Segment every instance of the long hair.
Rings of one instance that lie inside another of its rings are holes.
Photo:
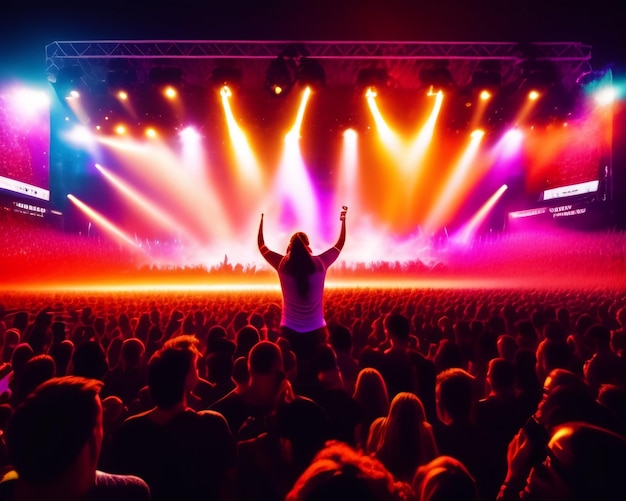
[[[406,392],[401,392],[395,396],[391,403],[387,417],[374,421],[370,430],[370,449],[375,455],[397,479],[408,481],[412,479],[417,467],[427,463],[439,455],[431,425],[426,420],[423,404],[416,395]]]
[[[367,445],[367,441],[371,424],[377,418],[387,416],[389,409],[389,401],[387,389],[385,382],[379,371],[373,368],[365,367],[359,373],[355,385],[355,389],[353,397],[361,407],[362,413],[361,423],[362,429],[359,437],[360,445],[365,449]]]
[[[309,290],[309,282],[308,277],[315,272],[315,264],[311,256],[308,237],[304,232],[297,232],[291,237],[283,267],[284,271],[295,278],[298,292],[302,296],[306,296]]]

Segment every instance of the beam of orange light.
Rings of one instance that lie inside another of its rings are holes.
[[[298,112],[292,128],[291,133],[299,137],[303,121],[304,115],[311,93],[311,89],[307,86],[304,90]]]
[[[108,180],[129,199],[146,214],[167,228],[175,232],[181,232],[181,224],[173,219],[166,213],[117,176],[98,164],[95,166],[104,176]],[[185,239],[187,241],[193,240],[186,230],[183,230]]]
[[[526,97],[523,104],[515,118],[514,121],[515,124],[524,124],[531,112],[537,105],[538,101],[542,96],[536,91],[531,91]]]
[[[454,168],[441,193],[439,193],[435,204],[429,212],[424,225],[428,232],[436,231],[446,224],[447,220],[454,212],[462,202],[460,192],[471,168],[478,152],[481,141],[484,135],[483,131],[477,130],[471,133],[471,141]]]
[[[401,215],[406,224],[411,224],[411,220],[415,211],[417,203],[420,197],[417,195],[418,189],[426,171],[426,157],[432,142],[436,125],[441,110],[444,94],[440,91],[435,93],[429,93],[428,96],[435,98],[433,108],[428,118],[411,144],[406,155],[405,178],[402,184],[406,198],[405,206],[401,211]]]
[[[432,139],[434,132],[438,116],[439,116],[443,101],[443,93],[440,91],[433,94],[435,98],[435,103],[429,117],[412,143],[409,148],[407,156],[407,161],[408,165],[414,165],[420,162],[423,158],[426,152],[426,150]]]
[[[383,143],[392,153],[399,154],[399,140],[396,134],[391,129],[383,117],[379,109],[375,99],[377,95],[375,91],[369,88],[366,93],[367,104],[373,117],[380,137]]]
[[[475,129],[483,125],[481,122],[484,116],[488,106],[492,99],[492,95],[490,91],[486,90],[482,90],[479,95],[475,108],[470,121],[470,129]]]
[[[253,153],[246,136],[237,123],[234,117],[230,103],[230,97],[233,95],[228,86],[224,86],[221,91],[222,103],[225,115],[230,138],[233,145],[233,149],[236,157],[236,163],[239,169],[239,181],[245,181],[246,185],[256,190],[260,190],[262,181],[261,172],[258,162]]]
[[[125,242],[133,247],[137,247],[136,242],[127,235],[115,225],[99,213],[71,194],[67,194],[67,198],[71,201],[82,211],[88,216],[93,219],[105,230],[113,236]]]
[[[472,217],[468,223],[461,229],[455,239],[462,243],[468,243],[475,233],[476,231],[484,221],[497,202],[508,188],[507,184],[503,184],[481,207]]]

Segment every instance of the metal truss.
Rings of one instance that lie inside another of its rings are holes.
[[[564,81],[571,83],[582,73],[591,70],[591,46],[576,42],[559,42],[520,44],[509,42],[488,42],[334,41],[220,41],[186,40],[170,41],[148,40],[137,41],[125,40],[112,41],[55,41],[46,46],[46,72],[50,81],[55,82],[60,70],[67,66],[79,66],[88,79],[103,79],[111,61],[123,61],[144,73],[155,64],[182,67],[187,76],[198,81],[204,79],[211,70],[225,60],[256,73],[255,80],[271,60],[282,54],[291,57],[310,57],[322,61],[331,81],[339,83],[353,79],[358,68],[375,65],[387,68],[391,74],[395,74],[400,86],[414,85],[416,68],[437,61],[446,61],[452,71],[465,78],[482,62],[493,61],[510,68],[528,59],[548,61],[559,67]]]

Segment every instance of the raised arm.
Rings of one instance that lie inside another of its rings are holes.
[[[258,231],[258,247],[261,253],[263,254],[264,250],[267,250],[267,247],[264,242],[263,227],[264,215],[262,212]]]
[[[341,226],[340,234],[338,239],[334,247],[338,250],[341,251],[345,243],[346,233],[346,218],[347,206],[343,206],[340,216]]]
[[[268,249],[264,242],[263,227],[264,214],[261,214],[261,218],[258,233],[257,241],[259,250],[264,258],[270,265],[276,269],[278,269],[278,266],[283,257],[283,256],[275,252]]]

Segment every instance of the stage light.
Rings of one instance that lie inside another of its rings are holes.
[[[68,97],[71,93],[86,90],[86,85],[82,79],[84,75],[82,68],[78,65],[71,65],[69,66],[65,66],[61,68],[56,76],[56,81],[53,82],[53,86],[59,98],[64,99]]]
[[[126,127],[123,125],[119,125],[115,127],[115,132],[119,135],[124,135],[127,131]]]
[[[479,96],[482,101],[484,101],[489,100],[492,96],[492,94],[487,90],[482,90]]]
[[[177,97],[178,94],[175,88],[171,86],[169,86],[165,88],[163,92],[165,96],[169,99],[173,99]]]
[[[366,97],[374,97],[376,92],[390,85],[390,78],[386,69],[384,68],[366,68],[359,71],[356,83],[358,89],[366,88]],[[369,91],[374,92],[374,96],[367,95]]]
[[[148,128],[147,130],[146,128],[145,134],[147,137],[152,139],[157,137],[157,135],[156,130],[152,128]]]
[[[12,112],[17,120],[31,120],[40,115],[49,113],[50,99],[47,93],[33,88],[20,87],[13,90],[11,94],[9,102]]]
[[[308,86],[314,91],[318,91],[324,87],[326,79],[324,70],[322,66],[318,61],[304,57],[300,60],[297,69],[297,80],[304,86]]]
[[[612,103],[616,100],[617,96],[616,89],[613,87],[607,87],[600,90],[593,95],[597,104],[602,105],[608,105]]]
[[[92,146],[94,143],[94,138],[90,131],[84,126],[80,125],[76,126],[65,135],[65,139],[74,144],[84,146]]]
[[[437,61],[430,66],[422,68],[419,72],[419,77],[423,89],[432,89],[433,92],[443,91],[445,93],[455,90],[457,86],[448,67],[448,61]]]
[[[181,131],[179,135],[181,139],[181,141],[186,142],[195,142],[199,141],[201,137],[199,133],[192,127],[187,127]]]
[[[221,89],[224,87],[228,87],[231,91],[241,88],[242,73],[240,69],[222,66],[218,66],[213,71],[211,75],[210,82],[211,86],[216,89]]]
[[[292,62],[289,62],[281,55],[271,62],[266,72],[264,83],[264,88],[273,96],[277,97],[286,95],[291,89],[294,83],[295,77],[295,68]]]
[[[540,95],[540,93],[536,90],[531,90],[528,94],[528,99],[532,101],[539,99]]]
[[[117,94],[118,98],[123,101],[126,101],[128,98],[128,93],[124,91],[119,91]]]
[[[493,70],[481,70],[483,69],[473,72],[470,85],[475,89],[486,88],[494,90],[501,86],[501,76],[499,71]]]

